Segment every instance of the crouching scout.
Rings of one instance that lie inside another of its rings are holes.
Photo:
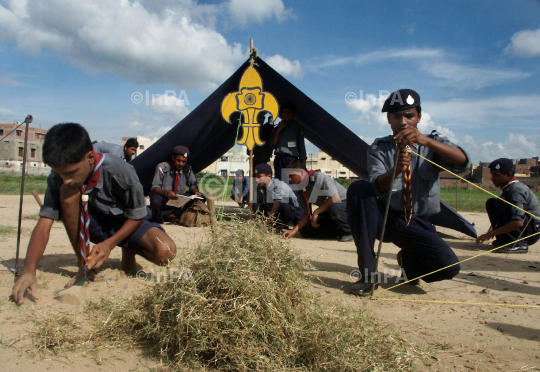
[[[86,130],[79,124],[67,123],[53,126],[47,133],[43,146],[43,160],[52,170],[47,180],[47,188],[44,201],[39,214],[40,218],[32,233],[22,274],[13,287],[12,296],[17,305],[23,303],[26,289],[30,289],[33,298],[38,300],[36,273],[37,266],[46,248],[54,220],[62,220],[78,260],[79,272],[65,285],[68,287],[84,278],[106,262],[112,250],[117,246],[122,247],[122,269],[132,275],[136,270],[135,256],[139,255],[158,265],[165,265],[176,256],[176,245],[159,225],[146,221],[147,209],[142,186],[133,167],[118,157],[94,152],[90,138]],[[95,244],[92,248],[90,242]]]

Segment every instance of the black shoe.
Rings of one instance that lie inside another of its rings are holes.
[[[414,286],[418,286],[420,283],[420,279],[415,279],[405,283],[408,285]],[[402,275],[397,281],[398,284],[404,282],[406,282],[408,279]]]
[[[397,260],[398,266],[401,267],[402,267],[402,250],[400,250],[397,254],[396,258]]]
[[[500,248],[494,251],[494,252],[499,253],[512,253],[516,254],[523,253],[528,253],[528,245],[524,244],[526,245],[512,247],[510,246]]]
[[[354,240],[352,234],[348,234],[340,237],[338,239],[339,242],[352,242]]]
[[[378,287],[378,283],[371,283],[369,282],[367,283],[361,280],[353,284],[350,290],[349,289],[349,294],[355,295],[358,296],[367,296],[371,295],[372,289],[377,289]]]

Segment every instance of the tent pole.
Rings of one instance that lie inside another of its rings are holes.
[[[250,39],[250,56],[253,50],[254,45],[253,44],[253,39]]]
[[[255,194],[254,190],[255,182],[254,178],[253,177],[253,149],[251,149],[250,152],[250,159],[249,180],[249,194],[250,196],[249,201],[250,211],[253,211],[253,206]]]
[[[15,275],[18,275],[18,269],[20,246],[21,229],[23,204],[25,181],[26,170],[27,152],[27,145],[28,141],[29,125],[32,121],[32,116],[28,115],[25,119],[26,126],[25,127],[25,136],[23,154],[23,165],[21,178],[20,201],[19,207],[18,226],[16,252],[15,271]]]

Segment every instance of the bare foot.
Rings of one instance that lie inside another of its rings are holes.
[[[72,286],[80,281],[86,277],[91,281],[94,279],[95,275],[94,271],[90,270],[86,271],[81,267],[75,276],[68,281],[65,285],[66,286],[63,287],[68,288]]]
[[[122,248],[122,255],[121,268],[127,276],[135,276],[142,268],[142,266],[138,265],[136,261],[136,256],[133,250],[129,248]]]

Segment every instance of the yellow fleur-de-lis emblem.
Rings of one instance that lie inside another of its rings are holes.
[[[253,66],[249,66],[244,72],[240,81],[238,92],[229,93],[222,101],[221,110],[222,115],[226,122],[231,123],[230,118],[234,112],[239,112],[243,114],[245,123],[243,123],[243,136],[238,142],[238,144],[247,146],[250,150],[256,145],[263,145],[264,143],[260,140],[259,133],[260,125],[257,121],[258,114],[263,111],[266,111],[273,115],[274,120],[278,116],[279,108],[277,101],[274,96],[270,93],[263,91],[262,79],[257,71]]]

